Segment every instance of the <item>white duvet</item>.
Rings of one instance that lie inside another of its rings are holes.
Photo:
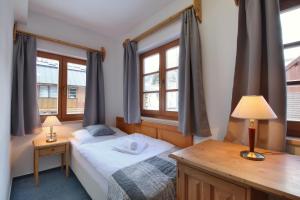
[[[136,133],[134,134],[102,142],[96,143],[83,144],[78,147],[78,149],[82,156],[100,173],[107,179],[111,175],[118,170],[123,168],[134,164],[147,159],[154,156],[169,150],[175,146],[164,141],[155,139],[141,134]],[[113,149],[116,144],[120,143],[120,141],[126,139],[126,138],[135,140],[139,140],[144,142],[148,144],[148,146],[141,154],[135,155],[124,153],[118,152]]]

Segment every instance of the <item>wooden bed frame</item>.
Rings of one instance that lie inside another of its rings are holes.
[[[154,138],[163,140],[173,144],[181,148],[183,148],[188,147],[193,145],[193,136],[185,136],[180,133],[177,129],[177,126],[168,125],[157,123],[144,121],[144,120],[139,124],[126,124],[123,117],[116,117],[116,127],[125,132],[129,134],[137,132]]]

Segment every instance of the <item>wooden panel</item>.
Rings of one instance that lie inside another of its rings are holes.
[[[184,136],[177,130],[177,126],[168,125],[156,123],[151,122],[143,121],[139,124],[128,124],[124,122],[124,118],[120,117],[116,117],[116,126],[121,130],[129,134],[133,133],[135,132],[144,134],[154,138],[160,139],[168,142],[182,148],[188,147],[193,145],[193,136]]]
[[[39,156],[44,156],[57,154],[64,153],[66,150],[66,145],[60,145],[62,146],[58,146],[48,147],[44,149],[40,149],[39,152]]]
[[[180,191],[184,193],[177,196],[181,196],[181,200],[246,200],[247,189],[242,187],[222,180],[204,173],[198,170],[182,165],[178,169],[183,173],[178,177],[186,179],[182,182],[185,182],[184,189]]]
[[[134,132],[141,133],[148,136],[153,138],[157,138],[157,128],[149,126],[144,126],[146,125],[138,124],[140,125],[136,125],[134,128]]]
[[[179,132],[177,130],[173,131],[162,129],[159,128],[158,131],[158,139],[160,139],[168,142],[173,144],[177,144],[175,145],[182,148],[188,147],[192,145],[193,145],[193,137],[191,136],[184,136]]]
[[[134,124],[128,124],[124,122],[124,118],[118,117],[116,119],[116,127],[125,132],[129,134],[134,132]]]
[[[188,165],[199,170],[201,170],[227,181],[233,182],[239,185],[246,186],[267,193],[279,196],[283,198],[299,200],[300,198],[300,170],[299,165],[300,161],[300,157],[278,152],[256,148],[257,152],[265,153],[266,159],[260,162],[250,161],[240,157],[240,151],[247,149],[249,148],[241,145],[217,141],[209,140],[193,146],[173,153],[169,156],[175,159],[180,163]]]

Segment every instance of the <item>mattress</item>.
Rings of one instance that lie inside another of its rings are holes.
[[[82,156],[78,150],[79,144],[74,140],[70,142],[72,147],[71,152],[71,167],[77,178],[78,178],[82,185],[93,200],[106,200],[107,198],[108,184],[106,178],[105,178],[99,173],[97,171],[94,167],[90,165],[86,159]]]

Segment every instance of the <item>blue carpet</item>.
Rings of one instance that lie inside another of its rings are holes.
[[[70,176],[66,177],[64,172],[59,168],[43,171],[39,173],[40,182],[39,186],[35,186],[34,175],[29,175],[18,177],[13,179],[11,195],[10,199],[13,200],[91,200],[91,199],[76,177],[72,171],[70,171]]]

